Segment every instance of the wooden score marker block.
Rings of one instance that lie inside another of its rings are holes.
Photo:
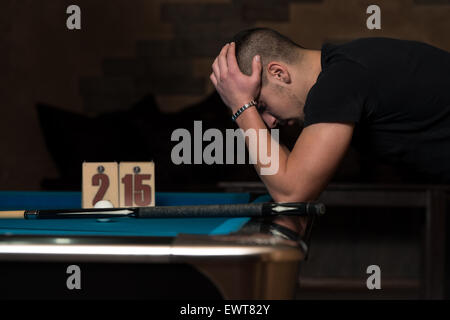
[[[82,208],[93,208],[96,203],[101,200],[105,200],[110,201],[115,208],[119,208],[118,168],[118,164],[115,162],[84,162],[82,170]]]
[[[120,207],[144,207],[155,206],[155,177],[154,162],[121,162],[119,166],[119,181]]]

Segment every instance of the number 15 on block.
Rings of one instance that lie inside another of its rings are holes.
[[[119,165],[119,187],[120,207],[140,207],[155,206],[155,197],[154,162],[121,162]]]

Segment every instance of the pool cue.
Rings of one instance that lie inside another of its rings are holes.
[[[25,211],[21,210],[23,211],[0,211],[0,219],[16,219],[25,218],[24,215]]]
[[[135,208],[104,208],[82,209],[42,210],[27,210],[15,214],[17,218],[34,219],[63,219],[86,218],[112,218],[116,217],[149,218],[174,218],[239,217],[265,217],[283,215],[295,216],[322,215],[325,213],[325,207],[322,203],[308,202],[296,202],[294,203],[261,203],[239,204],[206,205],[176,206],[139,207]],[[3,214],[0,211],[0,220]]]

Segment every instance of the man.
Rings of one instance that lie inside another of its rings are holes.
[[[239,32],[233,42],[224,46],[212,66],[213,71],[210,78],[224,102],[234,114],[244,105],[255,99],[258,107],[248,107],[236,118],[236,122],[242,130],[272,128],[297,119],[303,122],[304,127],[292,151],[280,146],[279,169],[275,175],[260,175],[273,199],[280,202],[315,200],[326,186],[352,142],[378,159],[407,168],[430,181],[450,183],[450,53],[422,43],[382,38],[359,39],[342,45],[324,45],[321,51],[305,49],[275,31],[263,27]],[[296,232],[302,232],[300,220],[280,216],[276,223]],[[258,161],[256,168],[258,172],[262,165]],[[270,144],[270,134],[266,138]]]

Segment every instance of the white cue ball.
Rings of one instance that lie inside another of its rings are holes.
[[[97,202],[96,202],[94,206],[94,208],[114,208],[113,204],[110,201],[106,200],[101,200]]]

